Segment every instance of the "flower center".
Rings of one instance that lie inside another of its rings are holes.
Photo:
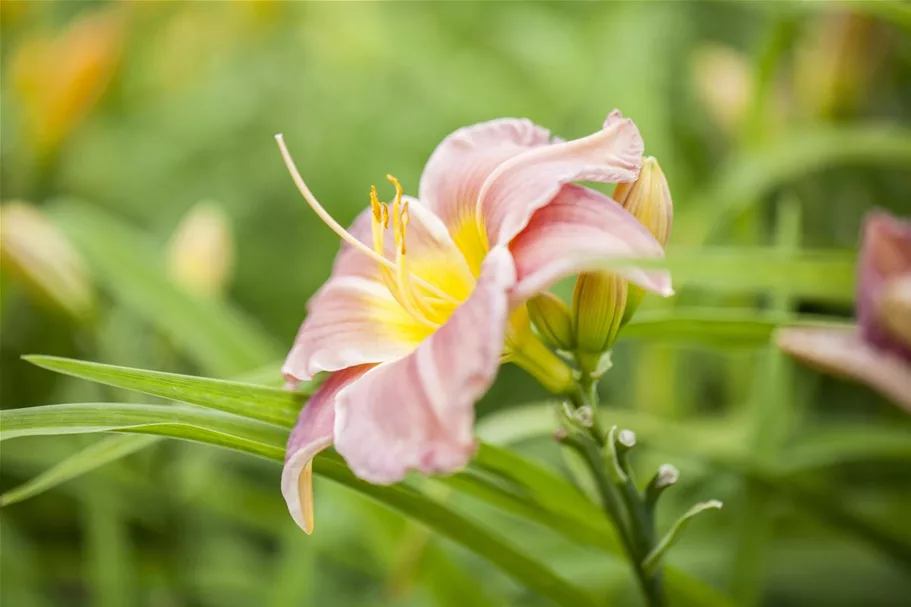
[[[372,225],[373,247],[375,252],[387,259],[384,248],[384,236],[392,217],[394,246],[394,268],[390,268],[383,264],[379,264],[379,270],[384,283],[392,295],[416,321],[426,326],[435,328],[443,324],[459,301],[444,291],[436,288],[428,289],[429,283],[424,283],[411,271],[407,254],[406,237],[410,218],[408,210],[408,201],[402,201],[403,188],[395,177],[387,174],[387,179],[395,186],[395,196],[391,206],[379,202],[375,186],[371,186],[370,197],[373,216]]]
[[[369,247],[345,229],[329,214],[312,193],[297,169],[280,133],[276,138],[285,163],[297,188],[318,217],[344,241],[359,251],[377,262],[383,282],[398,303],[420,324],[432,330],[443,324],[464,298],[455,297],[444,289],[417,275],[406,255],[406,236],[409,222],[408,201],[402,201],[402,187],[392,175],[386,177],[395,185],[396,193],[391,206],[379,202],[375,187],[371,187],[372,226],[373,248]],[[393,223],[394,261],[388,257],[385,250],[384,235],[389,226],[390,215]],[[435,260],[424,260],[432,265]]]

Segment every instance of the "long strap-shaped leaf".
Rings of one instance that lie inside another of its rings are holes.
[[[597,507],[565,479],[510,451],[483,443],[469,471],[437,480],[455,489],[471,495],[516,516],[543,524],[574,541],[601,549],[622,557],[614,532]],[[267,396],[265,405],[286,411],[298,397],[282,391],[256,387],[260,392],[226,381],[149,371],[53,357],[35,356],[26,359],[43,367],[93,381],[228,412],[241,414],[256,410],[255,405],[243,401],[244,397]],[[714,590],[695,579],[670,568],[667,573],[668,586],[688,605],[726,605],[726,600]],[[182,426],[168,430],[183,433],[170,435],[193,440],[203,440]],[[501,482],[493,482],[484,475],[492,475]],[[272,420],[272,414],[268,413],[259,419]],[[285,421],[282,425],[287,429],[291,422]],[[164,432],[162,427],[148,430]]]
[[[307,394],[257,385],[214,379],[123,367],[50,356],[25,356],[24,359],[38,366],[60,373],[116,387],[190,404],[202,406],[289,428],[294,422],[300,409],[306,401]]]
[[[164,405],[140,405],[113,403],[79,403],[0,411],[0,440],[25,436],[52,435],[112,431],[159,434],[221,446],[279,461],[283,460],[285,432],[272,426],[211,411]],[[357,479],[335,454],[324,454],[316,459],[315,469],[317,473],[349,487],[403,513],[487,559],[530,589],[563,606],[595,606],[591,597],[559,577],[546,566],[525,554],[495,534],[444,505],[404,486],[376,486]]]

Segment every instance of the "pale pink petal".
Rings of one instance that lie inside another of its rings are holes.
[[[511,159],[497,168],[487,179],[481,189],[481,216],[490,244],[507,244],[527,225],[534,212],[545,205],[555,197],[563,185],[575,181],[588,181],[613,183],[635,181],[641,165],[644,144],[635,124],[615,110],[609,115],[600,131],[583,138],[534,149]]]
[[[406,358],[377,366],[340,393],[336,400],[335,442],[337,450],[359,477],[374,483],[391,483],[402,479],[409,468],[429,473],[448,473],[463,467],[476,449],[473,435],[474,403],[490,386],[498,370],[508,312],[508,290],[516,279],[511,256],[504,248],[496,248],[488,255],[475,290],[442,327]]]
[[[911,365],[897,355],[869,344],[861,337],[857,328],[786,328],[778,331],[775,338],[779,348],[803,362],[826,373],[864,383],[890,400],[911,412]]]
[[[503,119],[460,129],[445,139],[430,157],[421,180],[420,197],[445,222],[457,245],[476,272],[487,246],[507,243],[525,227],[535,210],[547,204],[557,193],[563,184],[575,181],[626,182],[636,179],[644,149],[638,130],[632,122],[615,111],[609,115],[600,131],[587,137],[567,142],[551,140],[548,131],[526,120]]]
[[[321,371],[333,371],[360,364],[377,363],[398,358],[412,351],[432,330],[414,319],[399,303],[383,281],[378,263],[354,247],[345,243],[336,259],[331,276],[308,304],[308,314],[282,367],[286,378],[291,383],[308,380]],[[462,256],[455,247],[442,221],[411,198],[408,203],[410,220],[406,234],[408,271],[460,299],[464,299],[471,290],[474,280]],[[373,247],[371,228],[372,213],[369,209],[357,218],[348,231],[366,245]],[[394,260],[392,221],[384,234],[384,250],[387,259]]]
[[[606,261],[621,259],[663,258],[663,249],[645,227],[609,197],[582,186],[567,185],[552,202],[535,213],[525,230],[514,239],[510,247],[514,257],[518,279],[513,291],[513,301],[523,301],[543,291],[564,277],[601,268]],[[610,270],[647,290],[666,296],[673,294],[669,272],[661,270],[646,270],[622,267]]]
[[[308,304],[309,312],[297,335],[293,346],[286,359],[282,370],[286,380],[292,384],[310,379],[319,372],[335,371],[357,365],[382,362],[399,358],[410,352],[429,335],[431,329],[414,321],[411,315],[399,304],[382,283],[358,276],[334,276],[328,280]]]
[[[865,217],[858,267],[857,296],[857,317],[861,333],[866,341],[881,349],[887,350],[911,363],[911,348],[890,332],[882,316],[881,303],[886,287],[903,276],[911,276],[911,221],[896,218],[881,210],[874,210]]]
[[[334,410],[337,392],[362,375],[370,366],[362,366],[333,373],[312,396],[301,411],[296,425],[291,431],[287,445],[285,463],[281,479],[282,492],[293,519],[306,533],[313,533],[312,460],[317,453],[331,445],[335,415]]]
[[[462,128],[447,136],[437,147],[427,162],[420,181],[419,196],[422,202],[442,219],[459,248],[468,260],[473,271],[477,273],[488,248],[477,228],[476,212],[478,196],[485,181],[500,164],[531,149],[549,145],[551,141],[550,132],[526,119],[503,118]]]

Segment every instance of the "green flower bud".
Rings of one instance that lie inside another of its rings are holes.
[[[645,157],[638,178],[635,182],[617,184],[613,196],[615,200],[644,225],[662,246],[666,245],[670,235],[673,221],[673,205],[667,181],[655,157]]]
[[[673,205],[667,181],[655,157],[645,157],[637,182],[618,184],[613,195],[614,199],[644,225],[661,245],[666,246],[672,228],[673,218]],[[644,290],[634,285],[629,285],[626,308],[620,327],[624,326],[633,316],[644,296]]]
[[[564,351],[569,351],[575,349],[575,338],[572,328],[572,320],[569,308],[561,299],[552,293],[547,292],[528,300],[527,305],[530,318],[542,339],[551,346]]]
[[[588,273],[580,275],[576,283],[573,298],[573,325],[576,341],[577,358],[584,372],[591,373],[598,369],[601,358],[613,345],[620,329],[626,306],[628,289],[627,281],[615,275],[607,273]]]

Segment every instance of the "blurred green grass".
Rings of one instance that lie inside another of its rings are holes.
[[[3,271],[0,371],[3,409],[49,403],[132,399],[127,393],[52,375],[18,359],[36,351],[146,368],[229,377],[269,365],[283,354],[304,314],[306,299],[327,276],[338,241],[302,204],[280,161],[271,135],[282,132],[315,193],[343,224],[366,206],[368,186],[392,172],[414,194],[424,161],[441,138],[459,126],[501,116],[527,116],[567,138],[589,133],[614,106],[635,120],[672,184],[677,220],[670,247],[699,261],[701,244],[717,246],[709,280],[687,282],[674,302],[646,301],[638,336],[631,325],[603,390],[617,417],[648,438],[638,464],[646,471],[671,456],[684,475],[665,520],[707,494],[726,500],[724,513],[693,524],[670,560],[746,605],[898,605],[911,595],[911,574],[870,538],[878,532],[837,518],[841,507],[904,547],[911,545],[908,453],[877,450],[885,430],[911,430],[906,416],[868,391],[792,367],[766,346],[769,328],[798,314],[840,321],[850,316],[850,257],[862,215],[875,206],[911,215],[911,41],[907,5],[901,3],[705,2],[544,3],[36,2],[2,0],[0,47],[0,199],[37,203],[73,241],[101,295],[95,315],[77,323],[33,295],[16,276]],[[278,468],[197,445],[159,444],[0,513],[2,584],[0,602],[11,605],[354,605],[545,604],[472,555],[351,493],[321,481],[317,489],[319,530],[308,539],[291,527],[278,492]],[[216,201],[233,225],[235,268],[221,297],[201,299],[170,280],[165,251],[180,219],[201,200]],[[557,572],[628,605],[637,599],[623,564],[464,499],[463,510],[500,528],[528,552],[544,556]],[[802,483],[837,499],[835,523],[730,461],[731,444],[773,467],[820,432],[830,441],[826,464],[793,472]],[[0,488],[6,491],[89,443],[77,437],[3,443]],[[543,396],[519,370],[508,366],[478,410],[491,421]],[[750,252],[773,246],[815,250],[829,265],[819,272],[785,260],[772,275],[757,273]],[[541,430],[509,439],[540,461],[559,466],[559,456]],[[673,309],[697,312],[670,325],[647,325]],[[79,56],[92,68],[65,87]],[[736,323],[699,325],[707,318],[734,318]]]

